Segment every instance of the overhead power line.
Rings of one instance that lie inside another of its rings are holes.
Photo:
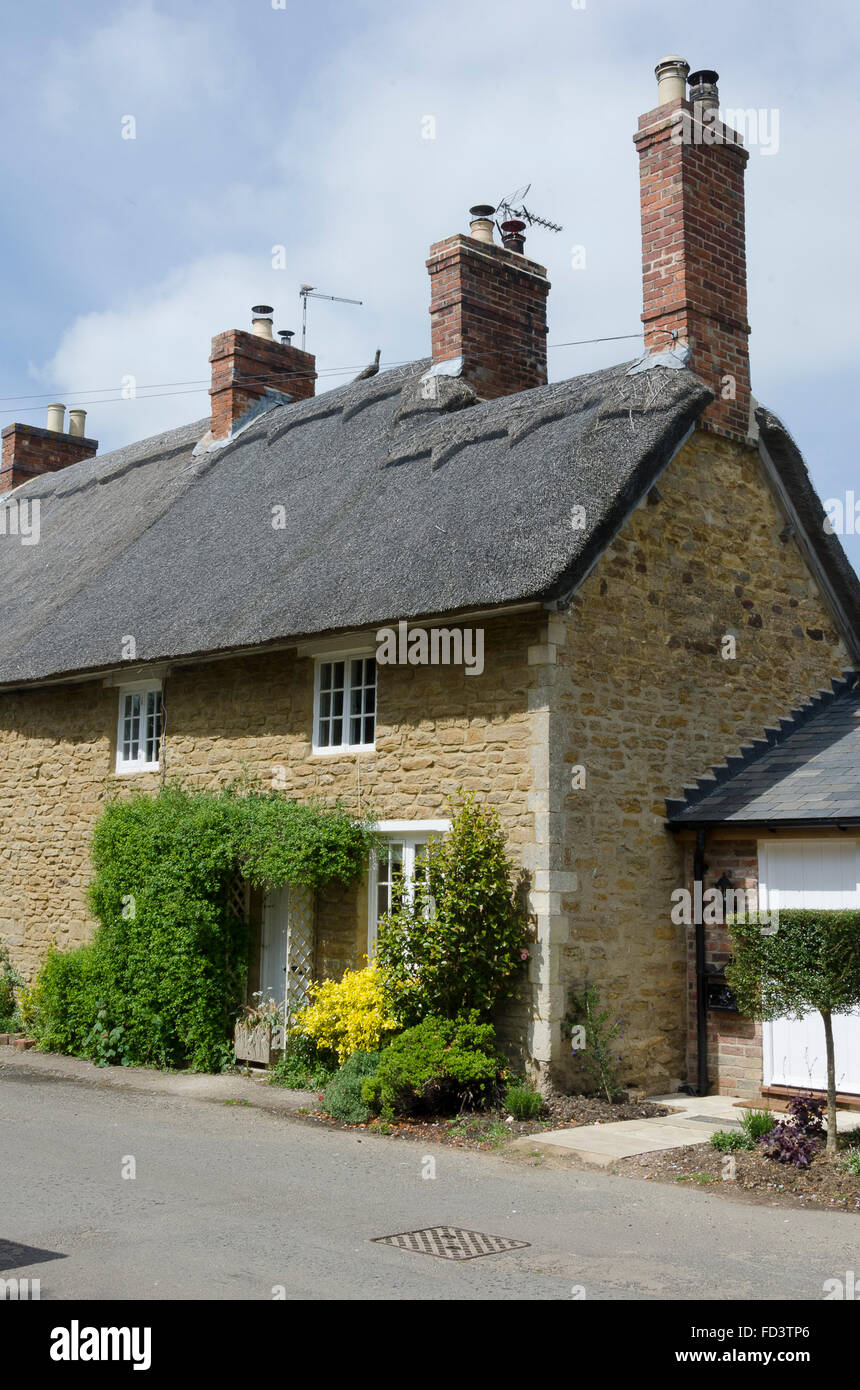
[[[63,394],[75,398],[70,408],[76,403],[85,406],[129,400],[149,400],[188,394],[208,394],[210,382],[209,377],[182,381],[136,385],[132,396],[115,395],[85,400],[80,398],[104,391],[119,393],[128,388],[120,386],[66,390]],[[644,333],[606,336],[548,344],[548,350],[641,338]],[[270,372],[257,377],[245,377],[245,385],[264,384],[268,381],[307,377],[312,373],[297,371],[284,371],[274,374]],[[321,368],[312,374],[317,378],[337,377],[357,372],[364,364],[354,366]],[[14,396],[0,396],[0,402],[33,400],[47,402],[59,391]],[[45,409],[43,403],[30,406],[14,406],[0,410],[0,414],[30,413]],[[408,358],[385,363],[387,369],[406,364],[421,358]]]

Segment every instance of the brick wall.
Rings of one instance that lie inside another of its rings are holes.
[[[37,476],[57,471],[96,454],[98,447],[98,440],[48,430],[26,424],[14,423],[2,429],[2,460],[0,464],[0,494]]]
[[[464,357],[462,376],[485,400],[544,385],[547,380],[546,300],[550,286],[543,267],[519,254],[460,234],[433,245],[427,263],[431,281],[431,340],[433,364]]]
[[[635,143],[639,152],[643,259],[643,295],[646,350],[653,351],[671,347],[670,329],[692,348],[692,367],[715,392],[717,398],[703,419],[718,431],[743,440],[748,432],[750,403],[745,238],[744,174],[748,154],[735,132],[718,122],[707,130],[714,143],[695,143],[703,131],[688,102],[661,107],[641,117]],[[686,117],[689,140],[678,141],[678,115]]]
[[[312,397],[315,392],[315,356],[293,347],[242,330],[232,330],[213,337],[209,361],[212,365],[211,396],[211,432],[214,439],[227,437],[235,425],[265,393],[267,389],[285,394],[296,400]]]
[[[762,1071],[762,1040],[760,1023],[738,1014],[709,1009],[707,1016],[708,1074],[711,1092],[755,1100],[761,1099]],[[757,842],[753,839],[717,840],[710,838],[706,845],[705,889],[710,888],[726,873],[737,890],[751,890],[757,896],[758,878]],[[694,1083],[698,1072],[697,992],[694,925],[684,929],[687,940],[687,1005],[688,1027],[687,1075]],[[705,923],[705,964],[724,971],[731,954],[730,938],[725,924]],[[693,892],[693,846],[687,845],[685,882],[689,891]],[[758,903],[755,895],[748,905]]]

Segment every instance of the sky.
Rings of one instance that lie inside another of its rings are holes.
[[[468,227],[468,209],[532,183],[529,204],[564,231],[530,230],[526,251],[549,272],[550,378],[557,380],[637,356],[639,341],[554,346],[641,331],[641,265],[637,159],[631,139],[639,114],[656,105],[655,63],[668,52],[720,73],[721,105],[762,113],[746,173],[752,390],[795,434],[822,500],[859,490],[858,251],[860,132],[859,9],[854,0],[722,0],[717,7],[683,0],[439,0],[419,4],[388,0],[191,0],[66,3],[44,0],[3,13],[6,62],[0,100],[4,133],[0,209],[4,331],[0,337],[0,421],[43,424],[48,401],[84,405],[101,451],[208,414],[209,342],[215,332],[250,326],[252,304],[273,304],[276,329],[300,329],[299,285],[362,301],[361,306],[310,301],[308,349],[316,353],[320,391],[348,380],[382,348],[382,368],[429,351],[427,254],[430,243]],[[860,571],[860,534],[842,540]]]

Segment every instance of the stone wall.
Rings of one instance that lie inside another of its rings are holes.
[[[161,772],[115,776],[118,691],[96,682],[0,695],[0,934],[10,942],[14,962],[31,979],[53,938],[62,949],[86,940],[95,926],[86,907],[86,886],[91,876],[89,849],[93,826],[108,794],[157,790],[162,774],[192,786],[219,787],[245,772],[300,799],[341,799],[348,811],[372,811],[383,820],[439,819],[446,815],[446,798],[474,789],[500,813],[514,856],[519,859],[535,832],[529,802],[532,739],[527,652],[536,631],[537,614],[526,612],[485,621],[485,668],[480,676],[467,676],[462,666],[380,666],[376,750],[359,754],[312,754],[314,661],[287,651],[174,667],[165,682],[166,758]],[[333,887],[319,894],[316,950],[319,974],[339,976],[347,964],[360,964],[367,945],[367,882],[347,890]]]
[[[564,848],[552,868],[573,877],[559,877],[554,941],[557,948],[547,987],[562,993],[589,980],[624,1022],[621,1077],[658,1090],[677,1084],[687,1070],[686,929],[670,922],[671,892],[684,882],[683,850],[665,828],[664,796],[679,796],[682,789],[840,672],[850,660],[795,541],[779,539],[784,523],[754,450],[697,431],[664,474],[652,496],[636,510],[557,622],[553,658],[559,712],[549,732],[550,799]],[[572,1063],[554,1022],[551,1052],[561,1072],[573,1080]],[[736,636],[736,659],[722,659],[722,638]],[[570,774],[581,764],[586,785],[574,791]]]

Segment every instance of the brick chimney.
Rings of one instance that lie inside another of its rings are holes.
[[[0,493],[4,493],[36,476],[57,471],[96,454],[98,449],[98,441],[84,436],[86,411],[79,409],[70,410],[70,432],[64,432],[65,406],[55,402],[48,407],[48,429],[14,422],[2,429],[2,456],[0,460]]]
[[[670,348],[675,334],[692,349],[691,368],[715,391],[716,399],[706,410],[702,421],[716,432],[741,440],[748,436],[750,403],[745,238],[744,174],[748,155],[739,134],[718,120],[717,73],[703,70],[688,77],[690,65],[674,55],[657,64],[658,106],[640,118],[634,140],[640,159],[645,347],[652,352]]]
[[[545,268],[523,255],[522,222],[504,224],[505,246],[494,244],[494,208],[480,204],[472,210],[471,235],[456,234],[431,246],[427,266],[431,282],[431,342],[433,366],[461,376],[483,400],[508,395],[547,383],[546,303],[549,287]]]
[[[280,333],[280,343],[273,337],[270,305],[254,306],[252,331],[230,330],[212,338],[210,361],[212,365],[211,388],[211,432],[214,439],[226,438],[251,407],[271,392],[295,401],[312,397],[315,392],[315,356],[291,346],[292,333]]]

